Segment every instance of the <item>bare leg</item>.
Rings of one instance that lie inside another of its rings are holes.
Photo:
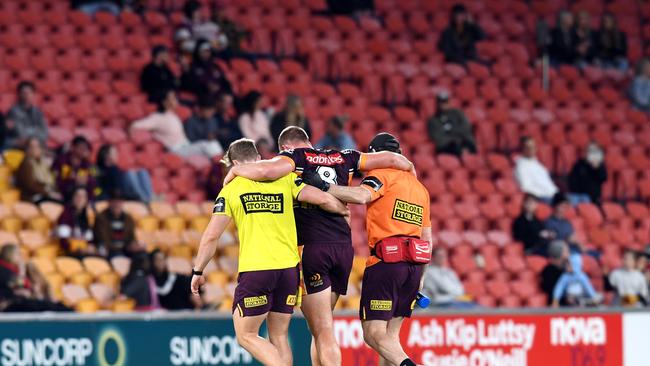
[[[310,330],[313,334],[311,350],[312,365],[317,366],[341,366],[341,353],[333,332],[333,320],[332,311],[335,306],[338,299],[339,295],[331,292],[331,287],[317,293],[304,296],[301,308],[309,325]]]
[[[369,346],[379,353],[382,359],[379,365],[398,365],[408,357],[401,346],[399,339],[399,331],[403,318],[393,318],[390,322],[379,320],[372,320],[362,321],[362,326],[364,334],[364,339]]]
[[[261,325],[266,318],[267,314],[257,316],[243,317],[236,310],[233,315],[233,322],[238,343],[252,355],[256,359],[263,364],[267,366],[286,366],[277,348],[269,341],[259,336],[259,330]]]
[[[288,331],[291,315],[282,313],[272,312],[268,313],[267,323],[269,338],[271,343],[275,346],[279,353],[284,365],[288,366],[292,365],[292,352],[288,342]]]

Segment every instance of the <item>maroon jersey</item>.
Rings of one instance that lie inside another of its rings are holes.
[[[293,150],[280,152],[281,156],[290,159],[295,168],[295,172],[299,175],[307,168],[314,167],[324,181],[332,184],[349,186],[353,173],[363,164],[362,154],[354,150],[339,151],[335,150],[322,150],[307,148],[300,148]],[[316,206],[304,203],[296,203],[294,210],[298,235],[298,243],[302,245],[323,244],[336,244],[351,245],[351,230],[344,217],[339,215],[327,212]]]

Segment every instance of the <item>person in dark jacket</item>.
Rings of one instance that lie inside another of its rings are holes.
[[[187,91],[199,96],[209,94],[215,95],[221,92],[232,93],[232,87],[223,70],[217,64],[210,43],[204,40],[197,41],[192,63],[189,70],[183,73],[181,77],[181,90]]]
[[[147,253],[140,253],[132,258],[131,265],[129,272],[122,280],[120,288],[122,294],[135,300],[137,310],[153,310],[161,308],[156,291],[156,285],[155,280],[151,273],[151,262]]]
[[[193,142],[203,140],[215,140],[217,136],[218,124],[215,114],[215,104],[214,99],[211,95],[199,96],[197,105],[193,114],[185,121],[184,126],[185,133],[188,139]]]
[[[595,56],[599,65],[606,68],[615,68],[621,71],[626,71],[629,66],[627,58],[627,41],[626,34],[619,29],[615,16],[611,13],[605,13],[601,19],[601,26],[596,38],[596,52]]]
[[[589,13],[585,11],[580,11],[577,16],[577,19],[574,30],[575,44],[576,65],[582,67],[592,62],[594,58],[596,49],[596,43],[595,32],[592,31],[591,26],[591,17]]]
[[[165,45],[157,45],[152,50],[151,55],[152,59],[150,63],[145,66],[140,76],[140,86],[142,91],[147,94],[149,102],[156,102],[157,93],[161,90],[177,89],[178,81],[169,66],[169,51]]]
[[[76,136],[72,141],[69,151],[62,152],[55,160],[52,168],[54,172],[56,179],[58,191],[63,195],[65,202],[70,202],[75,189],[80,186],[86,187],[89,199],[94,199],[97,187],[96,180],[97,170],[90,160],[91,152],[92,149],[89,141],[82,136]]]
[[[48,134],[47,122],[41,110],[36,106],[36,89],[34,84],[29,81],[21,81],[16,88],[17,98],[17,103],[13,105],[7,113],[4,126],[4,148],[19,148],[23,146],[29,138],[34,137],[38,138],[43,145],[47,142]]]
[[[139,169],[123,170],[117,165],[118,161],[118,153],[116,147],[110,144],[105,144],[100,147],[97,156],[97,180],[101,193],[97,196],[98,200],[108,199],[111,191],[116,190],[120,191],[126,199],[140,201],[149,203],[153,198],[153,190],[150,175],[146,169]]]
[[[452,7],[450,20],[450,24],[443,32],[438,44],[438,49],[444,53],[446,61],[450,62],[463,64],[468,61],[480,61],[476,49],[476,42],[483,40],[485,35],[481,27],[474,23],[472,16],[462,4],[457,4]]]
[[[460,157],[465,150],[471,153],[476,153],[476,145],[471,126],[465,115],[461,110],[451,107],[449,101],[449,94],[446,92],[440,92],[437,96],[437,106],[435,115],[428,121],[429,134],[435,145],[437,154],[452,154]]]
[[[540,274],[540,287],[547,297],[547,305],[551,305],[553,301],[553,292],[556,285],[566,268],[569,255],[569,249],[565,242],[558,240],[554,240],[549,244],[548,253],[548,264],[545,266]],[[560,304],[565,305],[564,299],[561,299]]]
[[[558,15],[556,27],[551,30],[551,43],[549,47],[549,53],[550,61],[553,66],[558,66],[564,64],[574,64],[577,58],[576,51],[576,46],[577,44],[573,27],[574,25],[574,21],[573,14],[568,11],[561,11]]]
[[[216,98],[216,103],[215,118],[217,122],[218,129],[217,130],[217,139],[223,147],[227,147],[234,141],[243,137],[237,120],[233,116],[233,97],[230,93],[219,93]]]
[[[200,297],[191,295],[190,284],[191,278],[185,275],[169,272],[167,265],[167,258],[164,252],[157,249],[150,254],[150,261],[152,265],[152,273],[155,280],[155,290],[161,307],[168,310],[200,309],[202,305]]]
[[[97,250],[93,242],[93,233],[88,212],[88,199],[87,192],[84,187],[77,187],[73,192],[71,203],[66,206],[57,221],[56,234],[60,242],[60,246],[66,254],[70,256],[81,257],[96,254]]]
[[[544,223],[536,217],[536,211],[538,204],[538,200],[534,195],[526,194],[522,203],[522,210],[520,214],[514,221],[512,227],[512,235],[515,240],[521,242],[524,246],[525,254],[547,256],[547,251],[548,239],[551,237],[550,233],[544,229]]]
[[[607,181],[608,176],[602,149],[596,143],[591,142],[585,151],[585,157],[576,161],[569,175],[569,199],[573,205],[586,202],[591,202],[595,204],[600,204],[601,200],[602,185]]]
[[[110,193],[109,206],[103,211],[97,215],[93,229],[94,235],[94,240],[99,252],[104,256],[111,258],[115,256],[125,256],[132,257],[134,254],[143,252],[147,249],[136,241],[135,232],[135,223],[132,217],[123,210],[123,199],[120,190],[115,190]]]
[[[306,118],[303,103],[299,96],[291,94],[287,96],[284,109],[272,116],[270,128],[274,146],[276,145],[281,132],[288,126],[296,126],[302,128],[306,132],[308,136],[312,136],[309,120]]]

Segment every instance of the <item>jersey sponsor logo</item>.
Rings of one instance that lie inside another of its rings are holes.
[[[323,284],[324,283],[321,275],[317,273],[309,277],[309,286],[314,288],[322,286]]]
[[[407,223],[421,226],[423,219],[423,207],[419,205],[413,204],[402,200],[396,199],[392,215],[393,219]]]
[[[311,164],[318,165],[331,166],[345,163],[341,153],[327,154],[321,154],[317,153],[305,152],[305,157],[307,161]]]
[[[383,183],[377,178],[373,176],[368,176],[360,183],[366,185],[373,189],[376,193],[377,192],[383,187]]]
[[[388,311],[392,310],[392,300],[371,300],[370,303],[370,310],[379,311]]]
[[[268,300],[266,294],[261,296],[246,297],[242,300],[244,300],[244,307],[246,308],[250,308],[262,306],[268,304]]]
[[[286,302],[286,305],[293,306],[297,305],[296,304],[297,296],[295,295],[288,295]]]
[[[225,212],[225,198],[223,197],[219,197],[215,200],[215,204],[213,209],[213,213],[221,213]]]
[[[274,194],[250,193],[246,193],[239,196],[246,214],[257,213],[268,213],[279,214],[283,213],[284,206],[283,193]]]

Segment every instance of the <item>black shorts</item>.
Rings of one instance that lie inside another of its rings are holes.
[[[313,244],[303,246],[302,261],[302,268],[306,294],[312,294],[317,293],[331,287],[332,292],[342,295],[346,294],[354,257],[354,250],[351,245],[331,244]]]

